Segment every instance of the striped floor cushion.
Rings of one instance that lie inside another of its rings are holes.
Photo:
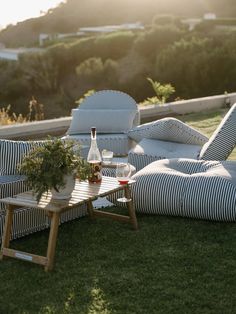
[[[210,161],[186,159],[166,159],[153,162],[135,174],[132,178],[136,180],[136,184],[132,186],[132,192],[135,202],[136,211],[148,214],[170,215],[221,221],[236,221],[236,162],[232,161]],[[117,195],[114,195],[112,202],[115,202]]]

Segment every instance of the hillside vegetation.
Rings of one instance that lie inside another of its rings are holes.
[[[52,44],[42,53],[21,54],[18,62],[8,62],[0,59],[0,107],[7,107],[10,103],[13,112],[26,114],[28,110],[28,104],[33,95],[44,106],[45,118],[51,118],[69,115],[72,108],[77,106],[76,101],[89,90],[114,89],[126,92],[135,98],[138,103],[155,94],[147,78],[150,78],[162,84],[170,83],[177,91],[171,96],[170,100],[207,96],[235,91],[236,63],[236,35],[235,31],[222,32],[203,24],[198,26],[195,31],[190,32],[180,19],[171,15],[157,16],[141,31],[124,31],[81,38],[68,43],[64,42]],[[41,18],[34,20],[40,22],[45,32],[47,23],[41,21],[48,21],[58,29],[71,24],[66,31],[71,31],[76,9],[69,19],[68,14],[73,8],[78,8],[82,1],[71,0]],[[94,10],[88,9],[93,0],[88,0],[84,5],[87,10],[87,14],[80,12],[83,16],[83,24],[87,20],[86,25],[90,25],[91,16],[100,17],[99,12],[105,16],[109,10],[101,6],[100,11],[96,9],[95,1],[105,5],[106,0],[94,1]],[[164,3],[174,3],[177,11],[179,1],[175,0],[159,1],[160,7],[164,10]],[[118,8],[125,1],[115,2],[109,1],[114,4],[113,11],[118,16]],[[138,7],[130,11],[130,19],[139,13]],[[32,21],[30,20],[15,27],[25,26]],[[127,8],[134,2],[134,0],[127,0]],[[157,4],[153,1],[148,0],[151,5]],[[61,23],[61,19],[65,19],[65,23]],[[110,21],[104,20],[104,25]],[[190,3],[185,9],[190,8]],[[218,1],[214,1],[215,7]],[[192,0],[191,4],[197,3]],[[113,21],[118,21],[118,17]],[[93,16],[92,12],[96,12]]]

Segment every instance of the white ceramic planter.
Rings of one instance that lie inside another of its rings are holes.
[[[65,187],[58,190],[60,191],[58,192],[54,189],[51,190],[52,198],[53,199],[66,199],[70,198],[75,186],[75,177],[72,175],[67,175],[64,177],[65,183]]]

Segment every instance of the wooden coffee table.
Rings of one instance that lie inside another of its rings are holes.
[[[116,178],[103,176],[101,183],[97,184],[88,183],[87,181],[77,182],[71,198],[67,200],[52,200],[50,193],[43,195],[38,204],[34,198],[31,191],[15,195],[14,197],[10,197],[0,200],[7,205],[7,211],[2,242],[0,257],[1,261],[5,256],[23,260],[39,264],[44,266],[45,272],[53,269],[56,244],[61,213],[65,212],[84,203],[86,203],[89,216],[92,218],[99,217],[107,217],[118,221],[130,223],[135,230],[139,227],[138,226],[133,201],[127,202],[128,214],[127,216],[94,209],[93,206],[92,201],[97,199],[99,197],[104,197],[118,191],[123,190],[127,198],[131,198],[130,185],[135,183],[135,181],[131,179],[127,185],[121,185],[117,182]],[[47,214],[51,220],[47,251],[47,256],[41,256],[12,249],[9,248],[10,242],[12,224],[13,220],[14,210],[21,207],[42,209],[47,212]]]

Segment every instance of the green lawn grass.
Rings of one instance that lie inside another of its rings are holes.
[[[145,216],[138,215],[139,231],[134,231],[126,224],[103,219],[96,220],[92,222],[86,217],[60,226],[56,253],[55,270],[46,274],[41,266],[13,259],[7,259],[0,263],[0,313],[141,313],[202,313],[235,313],[236,305],[235,291],[236,269],[235,265],[236,253],[236,226],[232,223],[216,223],[171,217]],[[47,242],[48,230],[12,242],[12,246],[18,249],[29,251],[39,254],[44,254]]]
[[[14,259],[4,259],[0,264],[0,314],[11,313],[15,314],[50,313],[109,314],[166,314],[173,313],[186,314],[191,313],[202,314],[206,313],[219,314],[236,313],[236,266],[236,225],[232,223],[221,223],[172,217],[138,215],[139,231],[133,231],[129,225],[104,219],[97,219],[91,222],[88,217],[82,218],[60,226],[56,252],[55,267],[53,271],[46,274],[41,266]],[[48,236],[48,230],[10,242],[11,246],[17,249],[34,253],[45,255]],[[217,113],[195,114],[180,117],[185,121],[209,135],[213,132],[221,119],[222,111]],[[117,212],[124,212],[121,208]]]

